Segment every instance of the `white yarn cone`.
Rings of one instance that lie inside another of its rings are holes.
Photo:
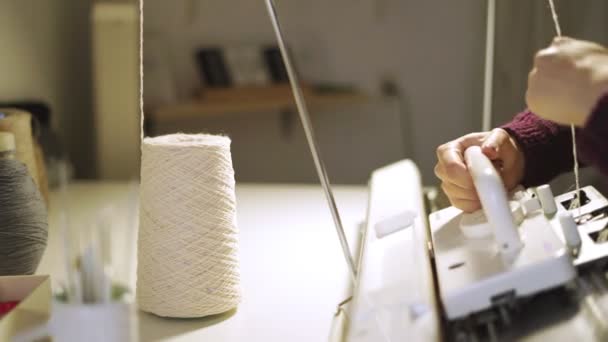
[[[175,317],[199,317],[225,312],[236,307],[240,301],[240,279],[238,263],[235,186],[230,150],[230,139],[222,136],[174,134],[152,138],[144,138],[142,147],[140,230],[139,228],[137,299],[140,309],[160,316]]]

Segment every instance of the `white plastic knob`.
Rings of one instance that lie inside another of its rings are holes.
[[[535,197],[527,196],[520,201],[521,205],[522,206],[526,216],[527,216],[536,211],[540,209],[541,209],[541,204],[539,200]]]
[[[578,228],[572,214],[569,212],[559,212],[558,216],[564,239],[567,246],[571,249],[576,249],[580,248],[581,244],[581,240]]]
[[[415,212],[407,210],[396,215],[381,220],[375,224],[376,237],[380,239],[384,237],[399,231],[408,227],[412,225],[414,221],[417,216]]]
[[[518,226],[523,222],[525,218],[524,211],[522,207],[519,202],[515,201],[510,201],[510,207],[513,219],[515,224]]]
[[[552,191],[549,185],[545,184],[537,187],[536,192],[539,199],[542,207],[545,214],[550,215],[554,214],[557,210],[557,209]]]
[[[492,228],[495,240],[503,256],[503,260],[508,261],[512,261],[523,246],[511,212],[504,185],[500,176],[489,159],[484,155],[479,146],[473,146],[465,149],[465,160],[471,175],[481,203],[487,219]]]
[[[523,199],[526,195],[526,190],[523,186],[519,185],[517,185],[511,192],[511,199],[514,200],[518,201]]]

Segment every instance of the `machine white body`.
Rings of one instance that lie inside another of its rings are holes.
[[[573,197],[572,193],[563,194],[555,197],[558,212],[569,211],[575,218],[575,222],[577,220],[580,243],[574,262],[575,266],[579,267],[587,265],[608,257],[608,246],[604,243],[595,241],[600,237],[601,233],[608,225],[608,200],[594,188],[591,186],[587,186],[580,189],[588,200],[578,209],[567,210],[568,204]],[[556,234],[563,240],[567,240],[563,235],[563,231],[554,225]]]
[[[419,172],[413,162],[407,160],[396,163],[375,171],[371,176],[367,220],[362,236],[358,267],[359,275],[349,313],[349,321],[346,330],[346,341],[428,341],[439,340],[439,311],[435,296],[430,256],[427,243],[428,239],[428,228],[425,214],[423,196]]]
[[[608,340],[608,316],[600,300],[608,301],[606,270],[599,261],[608,255],[608,248],[600,244],[608,240],[608,206],[601,194],[587,202],[576,214],[570,210],[568,215],[560,215],[562,201],[554,199],[549,186],[536,188],[538,199],[521,193],[514,208],[508,201],[500,177],[479,148],[467,149],[465,156],[484,209],[484,214],[462,219],[463,213],[453,207],[433,213],[428,224],[420,176],[414,163],[406,160],[378,170],[372,173],[367,221],[361,237],[361,246],[356,267],[346,239],[325,168],[320,155],[301,88],[289,57],[272,0],[265,1],[286,67],[299,113],[319,178],[327,198],[341,246],[354,283],[352,291],[352,301],[346,300],[335,314],[339,333],[332,329],[331,337],[351,341],[434,341],[444,339],[464,341],[498,340],[494,323],[502,322],[511,328],[500,336],[508,340]],[[542,301],[551,291],[569,282],[576,291],[575,299],[583,304],[572,309],[554,308],[555,300]],[[528,307],[524,325],[510,319],[505,307],[521,299],[541,298],[541,305]],[[596,266],[596,270],[585,275],[576,275],[575,265]],[[546,316],[557,319],[549,322],[533,311],[546,307]],[[478,338],[479,324],[487,326],[487,334]],[[487,13],[494,13],[493,1]],[[498,320],[495,310],[501,311]]]
[[[448,319],[460,318],[518,298],[524,297],[565,284],[572,280],[576,275],[569,251],[554,230],[554,225],[559,225],[559,220],[545,216],[542,210],[529,212],[520,224],[516,225],[503,183],[498,173],[488,158],[484,155],[478,146],[466,149],[465,158],[481,201],[488,227],[493,233],[483,238],[469,238],[463,235],[460,225],[464,214],[458,209],[451,207],[434,213],[429,216],[440,295]]]
[[[585,266],[584,270],[601,266],[608,255],[608,245],[595,241],[603,233],[608,236],[608,201],[592,187],[581,189],[589,199],[580,209],[566,210],[574,192],[555,197],[556,214],[547,216],[533,189],[518,192],[512,198],[518,205],[509,210],[510,215],[523,215],[523,219],[512,219],[521,247],[512,263],[505,263],[495,239],[494,228],[483,222],[486,214],[470,221],[480,225],[475,229],[490,230],[475,238],[464,237],[461,224],[462,212],[454,207],[432,212],[427,223],[421,180],[415,164],[410,161],[402,161],[374,171],[371,178],[367,222],[361,235],[357,282],[352,291],[352,300],[341,308],[336,320],[340,333],[335,341],[431,341],[450,340],[462,335],[477,341],[520,340],[530,341],[563,340],[604,341],[608,336],[608,287],[601,273],[576,272],[576,267]],[[559,214],[570,211],[577,224],[580,242],[578,253],[572,257],[563,240],[562,228],[559,223]],[[516,303],[518,315],[509,315],[508,303]],[[479,335],[479,325],[496,334]],[[559,303],[567,301],[568,291],[573,292],[570,306]],[[492,191],[491,187],[481,191]]]
[[[575,278],[576,272],[567,249],[552,227],[557,222],[551,222],[540,211],[528,216],[518,228],[520,234],[524,237],[522,247],[511,261],[505,263],[500,252],[500,247],[492,236],[479,239],[470,239],[465,237],[460,230],[460,222],[462,212],[454,208],[448,208],[431,214],[430,218],[436,266],[441,297],[448,319],[461,318],[473,313],[482,311],[496,305],[504,304],[505,299],[509,301],[563,285]]]

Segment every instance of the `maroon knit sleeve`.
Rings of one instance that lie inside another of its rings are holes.
[[[559,174],[567,171],[571,169],[573,165],[571,134],[569,127],[560,125],[550,121],[542,119],[530,111],[526,110],[518,115],[510,122],[502,126],[518,143],[523,150],[525,161],[525,169],[522,184],[527,187],[546,183]]]
[[[594,110],[587,120],[581,132],[580,137],[577,137],[578,149],[580,155],[579,159],[585,160],[589,164],[596,166],[604,175],[608,175],[608,94],[605,94],[598,102]]]

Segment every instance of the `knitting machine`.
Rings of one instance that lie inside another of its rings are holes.
[[[385,341],[449,341],[550,340],[608,341],[608,282],[606,264],[608,254],[608,200],[591,186],[554,197],[549,184],[529,189],[519,188],[508,195],[496,169],[479,147],[470,147],[465,152],[465,160],[474,182],[482,207],[480,211],[468,214],[451,207],[429,213],[426,209],[425,196],[417,166],[408,159],[377,170],[371,175],[366,223],[360,235],[359,252],[356,258],[352,256],[314,135],[305,100],[282,34],[273,0],[265,1],[291,85],[297,107],[320,181],[324,190],[352,281],[352,296],[338,305],[330,340],[366,342]]]
[[[363,231],[358,266],[358,277],[353,289],[353,299],[339,311],[344,320],[337,320],[342,339],[349,341],[417,341],[438,340],[461,341],[544,340],[548,339],[598,341],[608,339],[608,286],[605,263],[608,252],[608,200],[590,185],[580,190],[580,208],[570,208],[576,197],[576,190],[554,197],[548,185],[506,193],[496,170],[479,149],[468,149],[465,155],[484,209],[468,215],[452,206],[427,214],[419,173],[414,163],[406,160],[375,171],[371,178],[367,223]]]

